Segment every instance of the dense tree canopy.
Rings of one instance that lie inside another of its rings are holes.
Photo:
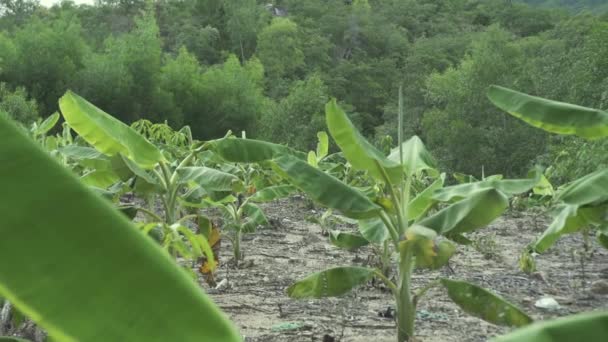
[[[229,129],[304,149],[315,147],[316,131],[326,129],[322,116],[324,104],[335,96],[363,132],[377,142],[385,135],[396,137],[397,89],[403,88],[406,119],[405,135],[419,134],[446,169],[479,175],[483,172],[522,175],[537,161],[549,166],[557,158],[568,159],[561,164],[572,166],[554,171],[556,180],[595,168],[606,160],[576,152],[584,143],[588,151],[599,151],[607,146],[568,138],[557,138],[529,128],[492,107],[484,94],[490,83],[507,86],[533,94],[603,109],[608,107],[608,17],[601,12],[608,9],[605,1],[593,0],[457,0],[375,0],[337,1],[315,0],[238,1],[218,0],[100,0],[91,5],[78,5],[67,0],[47,9],[34,0],[0,0],[0,109],[26,123],[57,111],[57,98],[70,88],[127,123],[143,117],[178,127],[187,123],[200,140],[222,136]]]

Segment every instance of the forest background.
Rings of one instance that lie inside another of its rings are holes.
[[[399,85],[403,86],[406,122],[405,136],[418,134],[445,169],[476,175],[500,173],[513,178],[524,175],[536,163],[549,168],[550,181],[559,184],[608,165],[608,140],[596,142],[545,134],[494,108],[484,95],[488,86],[494,83],[536,95],[605,110],[608,106],[608,2],[601,0],[287,0],[98,0],[93,3],[65,1],[54,4],[32,0],[0,0],[0,111],[26,124],[56,112],[58,98],[69,88],[127,123],[143,118],[156,122],[166,121],[175,128],[188,124],[196,138],[209,139],[223,136],[227,130],[246,131],[248,137],[284,143],[301,150],[312,149],[316,143],[316,131],[325,130],[324,104],[334,96],[360,129],[381,148],[397,136],[397,102]]]

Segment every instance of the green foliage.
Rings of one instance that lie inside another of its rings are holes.
[[[321,78],[317,75],[313,75],[305,80],[294,83],[288,96],[283,99],[262,115],[260,126],[260,135],[265,139],[271,141],[285,143],[299,150],[308,150],[313,149],[316,143],[315,134],[318,130],[323,130],[325,125],[322,113],[328,100],[328,90]]]
[[[15,125],[0,116],[0,132],[4,142],[0,146],[0,154],[13,162],[1,164],[0,171],[2,182],[2,202],[12,204],[1,207],[4,223],[1,227],[0,253],[5,260],[27,249],[29,253],[0,266],[0,295],[14,303],[19,310],[39,323],[56,340],[75,341],[139,340],[160,341],[170,340],[193,341],[208,339],[220,341],[238,341],[240,338],[233,326],[192,280],[165,254],[152,241],[147,239],[107,202],[82,185],[78,180],[19,131]],[[36,192],[42,192],[58,204],[50,207],[36,199]],[[167,313],[173,318],[171,324],[167,324]],[[159,304],[164,308],[162,314],[157,311]],[[147,285],[134,287],[134,282]],[[31,215],[33,209],[37,215]]]
[[[469,313],[491,322],[495,324],[513,326],[524,326],[534,322],[531,318],[516,307],[504,300],[500,297],[474,285],[465,282],[446,279],[441,279],[441,283],[446,288],[451,299],[460,305],[459,306]]]
[[[286,18],[274,18],[270,25],[264,28],[260,33],[258,38],[257,55],[264,66],[264,69],[268,77],[267,81],[270,88],[284,77],[297,74],[299,70],[304,64],[304,56],[300,45],[297,24]]]
[[[173,128],[190,125],[195,138],[210,139],[222,136],[227,129],[248,131],[249,137],[259,137],[309,151],[314,146],[313,132],[326,129],[320,115],[322,103],[335,96],[352,115],[350,120],[372,141],[380,141],[386,134],[396,138],[396,89],[403,84],[406,135],[421,136],[444,168],[480,176],[481,164],[487,172],[518,176],[526,172],[532,159],[538,158],[546,164],[555,160],[564,149],[567,153],[552,180],[561,185],[569,174],[584,174],[603,162],[598,152],[586,156],[579,140],[552,139],[547,146],[546,137],[511,119],[491,120],[495,113],[480,91],[491,83],[510,85],[537,94],[605,110],[606,106],[608,23],[589,13],[574,17],[566,12],[504,1],[475,1],[471,2],[418,0],[388,1],[282,1],[271,5],[253,0],[205,0],[163,1],[147,6],[145,1],[101,1],[88,7],[65,3],[45,10],[32,1],[4,0],[5,13],[0,19],[0,80],[13,90],[22,87],[37,103],[42,118],[56,111],[55,99],[70,88],[128,123],[143,118],[157,122],[166,122]],[[591,1],[552,1],[542,1],[544,5],[563,5],[576,10],[588,5],[597,13],[606,5]],[[234,54],[249,77],[245,77],[230,56]],[[586,144],[600,152],[602,145]],[[467,156],[454,161],[453,155]],[[541,1],[527,1],[537,6]]]
[[[498,107],[508,112],[515,117],[520,119],[533,126],[552,133],[556,133],[566,135],[576,135],[580,137],[591,139],[595,139],[608,136],[608,112],[578,106],[531,96],[501,87],[491,86],[488,92],[488,96],[493,103]]]
[[[222,7],[226,14],[226,18],[225,22],[227,35],[229,40],[229,51],[233,54],[238,55],[243,63],[252,56],[256,48],[257,36],[264,25],[267,17],[270,14],[260,7],[255,0],[237,0],[233,1],[222,1]]]
[[[194,55],[190,54],[186,48],[182,47],[175,58],[168,59],[162,69],[160,80],[160,85],[161,91],[167,94],[169,103],[168,107],[173,108],[175,112],[171,115],[166,114],[165,119],[172,119],[172,124],[178,127],[183,124],[184,118],[184,113],[188,113],[192,115],[199,112],[205,106],[201,101],[202,83],[201,76],[202,68]]]
[[[94,53],[86,59],[85,66],[79,74],[77,85],[74,90],[101,107],[113,113],[117,113],[119,119],[129,122],[141,118],[161,119],[155,107],[159,104],[158,88],[161,66],[161,42],[158,36],[159,29],[153,16],[147,14],[142,17],[137,18],[135,28],[130,32],[114,37],[109,37],[104,43],[104,50],[100,53]]]
[[[12,91],[8,88],[6,83],[0,83],[0,110],[8,114],[13,119],[24,124],[28,125],[35,121],[39,116],[38,107],[36,101],[33,99],[29,99],[25,88],[21,87]]]
[[[190,123],[194,135],[201,138],[211,138],[223,136],[228,129],[238,132],[245,131],[254,136],[257,129],[256,124],[265,108],[266,104],[260,85],[262,66],[256,59],[250,60],[242,66],[236,56],[230,55],[223,65],[210,68],[201,76],[202,92],[200,99],[203,113],[191,112],[185,114],[185,122]]]
[[[337,267],[313,274],[291,286],[287,290],[288,295],[293,298],[317,298],[338,296],[347,293],[353,288],[366,282],[374,276],[374,271],[367,268],[357,267]]]
[[[36,99],[41,109],[42,114],[49,114],[57,109],[56,101],[73,81],[76,71],[82,66],[86,50],[86,45],[81,35],[81,27],[77,19],[66,16],[47,22],[34,18],[14,33],[13,43],[15,47],[14,57],[5,61],[4,69],[2,78],[12,84],[24,86],[32,97]]]
[[[495,105],[531,125],[553,133],[570,134],[589,139],[608,138],[608,113],[603,111],[532,96],[506,88],[495,86],[491,86],[486,94]],[[602,169],[575,180],[560,190],[555,197],[556,205],[554,212],[554,220],[544,233],[538,238],[533,247],[539,252],[543,252],[553,245],[561,235],[582,231],[594,226],[604,227],[608,222],[606,215],[608,204],[608,169]],[[604,243],[604,235],[600,232],[599,236],[600,242]]]
[[[603,140],[589,141],[584,139],[573,137],[555,137],[554,141],[547,154],[538,158],[546,165],[550,165],[548,172],[548,176],[552,183],[557,184],[567,184],[570,180],[579,178],[598,170],[608,168],[608,156],[605,152],[608,148],[608,140],[604,139]]]
[[[397,150],[397,161],[389,159],[371,145],[354,126],[333,99],[326,106],[326,119],[330,133],[353,169],[366,172],[380,190],[374,193],[375,201],[371,201],[361,189],[349,185],[322,171],[318,166],[301,160],[297,154],[282,146],[253,140],[239,139],[223,139],[211,142],[210,148],[229,161],[240,162],[270,162],[275,172],[290,183],[304,192],[315,201],[350,218],[361,219],[360,231],[362,235],[332,231],[330,239],[334,245],[348,249],[353,249],[369,243],[381,243],[384,249],[382,271],[370,268],[352,267],[337,267],[313,274],[289,287],[288,294],[295,298],[315,298],[341,295],[362,284],[376,274],[393,293],[397,306],[398,342],[407,341],[413,336],[416,305],[422,293],[412,297],[410,286],[411,273],[414,266],[436,269],[444,266],[455,251],[455,245],[441,236],[458,241],[464,240],[463,234],[485,226],[498,217],[508,206],[507,195],[489,185],[483,186],[477,191],[461,193],[462,198],[454,203],[447,202],[454,197],[448,196],[443,210],[422,216],[411,222],[407,215],[414,183],[420,180],[425,170],[431,169],[432,158],[420,140],[411,139],[401,145],[402,155]],[[473,285],[444,279],[441,283],[449,289],[450,297],[466,311],[493,323],[518,326],[530,323],[531,319],[505,300]],[[398,255],[399,269],[397,285],[383,275],[390,256],[390,243]],[[529,191],[539,180],[539,176],[531,180],[505,181],[505,188],[514,193]],[[429,209],[429,204],[416,205],[422,213]],[[423,198],[427,201],[436,201],[427,194]],[[440,284],[432,282],[426,289]],[[407,164],[400,161],[407,157]],[[485,300],[473,300],[474,296]]]
[[[544,148],[546,138],[512,118],[504,115],[500,116],[483,95],[487,86],[499,79],[504,83],[509,84],[517,81],[518,67],[524,55],[520,47],[514,43],[507,32],[497,27],[491,27],[474,43],[470,53],[461,63],[458,68],[449,69],[445,73],[432,75],[428,81],[429,97],[435,108],[424,114],[423,125],[431,150],[437,155],[439,160],[451,170],[463,171],[468,174],[481,175],[482,166],[488,174],[503,173],[510,175],[522,174],[529,166],[530,161]]]
[[[522,2],[536,6],[563,8],[565,8],[577,12],[586,10],[589,11],[608,11],[608,5],[602,0],[519,0]]]
[[[164,160],[164,158],[156,147],[123,123],[102,111],[87,101],[72,92],[68,92],[59,100],[61,111],[65,120],[86,141],[102,153],[111,156],[119,154],[123,154],[143,168],[149,169],[155,166],[159,162]]]
[[[563,342],[570,341],[574,339],[591,340],[601,340],[608,336],[608,314],[605,310],[600,312],[584,313],[555,319],[543,322],[539,322],[523,328],[514,331],[506,335],[495,338],[490,341],[494,342]]]

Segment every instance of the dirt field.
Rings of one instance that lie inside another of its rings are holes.
[[[306,220],[307,216],[315,214],[303,199],[291,198],[264,206],[267,216],[277,224],[244,237],[242,247],[246,258],[238,270],[226,263],[231,257],[230,241],[224,239],[220,256],[223,263],[215,278],[219,282],[226,278],[225,286],[219,289],[212,289],[200,278],[200,283],[237,325],[246,341],[366,341],[383,342],[396,340],[393,319],[381,317],[393,307],[391,295],[383,288],[370,284],[342,297],[317,300],[292,300],[286,296],[285,289],[295,281],[313,272],[340,265],[364,265],[372,251],[364,248],[356,252],[348,252],[332,246],[322,234],[321,227]],[[413,277],[414,289],[438,277],[448,277],[467,280],[496,292],[518,305],[537,320],[597,309],[608,309],[608,296],[600,286],[608,283],[608,252],[597,245],[594,240],[588,256],[581,267],[583,239],[580,235],[565,237],[548,252],[537,257],[538,272],[529,276],[519,270],[517,259],[522,249],[544,230],[548,223],[546,219],[530,214],[510,213],[471,237],[480,241],[482,253],[469,246],[460,246],[459,251],[450,262],[451,270],[446,267],[438,271],[419,271]],[[421,301],[416,322],[417,338],[422,341],[484,341],[499,334],[506,333],[509,329],[492,325],[466,314],[453,304],[442,290],[432,289]],[[536,308],[534,302],[546,296],[556,299],[560,307],[552,311]],[[338,229],[351,230],[356,229],[345,225]]]

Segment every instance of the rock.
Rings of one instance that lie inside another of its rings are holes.
[[[593,283],[592,282],[591,289],[590,289],[592,293],[602,295],[608,295],[608,281],[606,280],[598,280]]]
[[[228,286],[228,281],[227,279],[223,279],[216,285],[215,289],[218,290],[222,290]]]
[[[547,310],[554,310],[559,309],[560,305],[558,303],[554,298],[550,297],[546,297],[540,299],[535,302],[535,307]]]

